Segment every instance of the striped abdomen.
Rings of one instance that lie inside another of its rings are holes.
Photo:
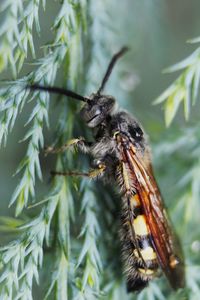
[[[128,170],[122,165],[122,170],[123,178],[120,180],[123,181],[122,191],[123,195],[122,216],[122,227],[121,231],[122,249],[123,258],[125,266],[125,272],[127,276],[127,287],[128,291],[140,290],[144,288],[152,278],[156,276],[158,268],[157,256],[155,251],[153,247],[153,241],[151,235],[139,198],[137,194],[133,194],[133,187],[130,185],[134,182],[134,178],[131,178],[131,183],[130,182],[130,178]]]

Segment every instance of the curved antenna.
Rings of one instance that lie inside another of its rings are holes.
[[[32,84],[34,85],[29,85],[25,88],[31,89],[29,90],[34,90],[46,91],[52,93],[54,93],[70,97],[81,101],[86,102],[90,101],[90,99],[86,97],[80,95],[72,91],[62,88],[56,87],[44,86],[37,84]]]
[[[106,72],[104,76],[100,87],[97,92],[98,95],[100,95],[105,86],[105,85],[109,78],[114,66],[119,58],[125,54],[125,52],[129,51],[128,50],[128,47],[123,47],[122,49],[113,56],[109,64]]]

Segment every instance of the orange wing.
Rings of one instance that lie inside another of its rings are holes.
[[[158,261],[162,269],[166,275],[172,287],[176,289],[184,286],[185,281],[184,272],[184,265],[183,261],[181,257],[181,252],[178,240],[172,230],[167,217],[158,187],[153,175],[151,168],[145,169],[144,165],[137,155],[134,147],[131,143],[130,149],[124,148],[124,156],[125,156],[130,168],[134,173],[136,177],[137,181],[136,189],[142,205],[153,240],[153,245],[154,249],[157,254]]]

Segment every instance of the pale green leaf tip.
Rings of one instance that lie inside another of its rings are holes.
[[[200,41],[200,37],[196,38],[189,39],[185,42],[191,44],[199,43]]]
[[[172,118],[171,120],[165,120],[166,129],[167,128],[169,128],[172,122]]]
[[[164,69],[163,69],[161,73],[164,74],[168,74],[173,73],[177,71],[179,71],[179,69],[176,69],[176,66],[178,65],[173,65],[169,67],[168,67]]]
[[[162,103],[166,101],[167,97],[163,97],[163,94],[162,94],[159,96],[154,100],[153,99],[152,105],[157,105]]]
[[[18,217],[21,213],[24,207],[18,207],[17,205],[15,212],[15,217]]]
[[[171,68],[169,67],[165,68],[160,72],[163,74],[165,74],[170,73],[169,69]]]
[[[166,128],[169,128],[174,118],[175,117],[171,117],[171,115],[165,113],[165,122]]]
[[[152,105],[157,105],[161,103],[159,97],[157,98],[154,100],[153,99]]]
[[[185,119],[187,123],[189,120],[189,112],[186,112],[185,115]]]

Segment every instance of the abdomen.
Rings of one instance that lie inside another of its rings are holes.
[[[121,189],[122,201],[121,228],[120,237],[121,235],[122,249],[122,256],[124,263],[127,280],[127,289],[129,292],[143,289],[147,285],[149,281],[157,275],[158,267],[157,256],[153,246],[153,242],[149,228],[143,210],[140,200],[137,194],[137,189],[135,185],[135,180],[134,175],[128,168],[127,164],[123,163],[118,166],[117,176],[118,183]]]
[[[147,285],[149,281],[156,276],[158,269],[157,255],[153,247],[153,241],[147,224],[145,215],[143,213],[141,205],[138,198],[137,194],[129,196],[123,197],[122,214],[122,226],[121,231],[122,251],[122,255],[124,262],[125,267],[125,271],[127,278],[127,289],[129,292],[143,289]]]

